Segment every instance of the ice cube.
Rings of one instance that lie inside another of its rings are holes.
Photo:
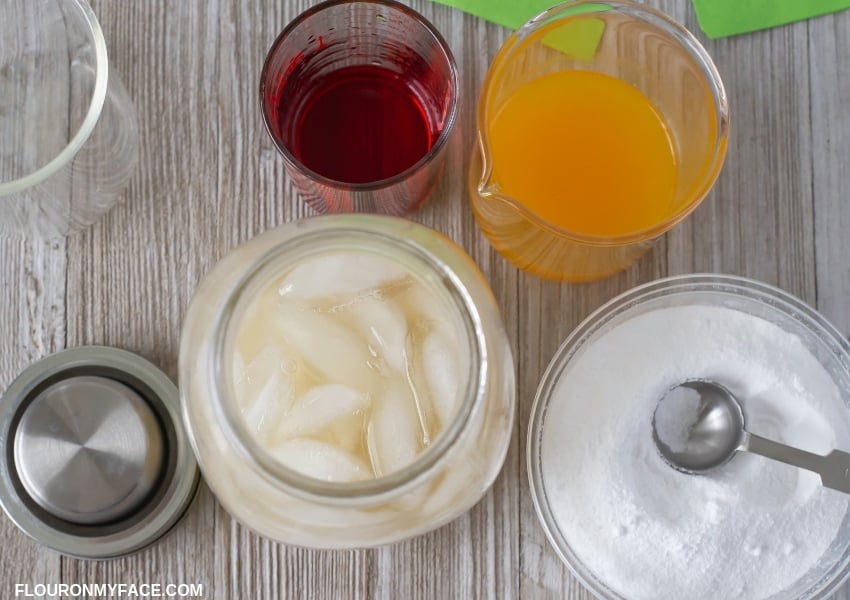
[[[271,452],[274,457],[284,465],[305,475],[325,481],[348,482],[372,478],[372,472],[369,466],[353,455],[329,444],[307,438],[295,438],[278,445]]]
[[[361,252],[339,252],[306,260],[297,266],[284,278],[278,289],[279,296],[299,300],[312,300],[345,296],[356,296],[373,289],[388,286],[396,282],[401,282],[409,275],[398,263],[374,254]]]
[[[300,435],[307,435],[315,433],[325,428],[340,418],[351,415],[356,411],[365,407],[367,399],[365,395],[350,387],[338,384],[331,384],[314,387],[301,396],[281,421],[277,434],[279,438],[284,439]]]
[[[286,358],[279,348],[272,344],[264,346],[246,365],[243,355],[237,351],[234,357],[232,378],[240,407],[244,408],[252,404],[254,399],[258,397],[271,376],[276,373],[285,373]]]
[[[268,345],[261,349],[251,361],[240,370],[239,362],[244,360],[238,352],[234,357],[233,376],[236,401],[246,423],[251,431],[264,438],[278,426],[281,417],[291,406],[294,389],[294,382],[285,368],[286,360],[281,351],[274,346]]]
[[[363,438],[365,426],[364,419],[364,413],[368,411],[365,409],[357,409],[354,413],[336,419],[326,428],[321,432],[322,439],[344,450],[349,451],[357,455],[361,453],[363,448]]]
[[[291,393],[291,388],[287,388],[280,373],[275,372],[265,381],[257,395],[248,403],[247,407],[242,409],[243,418],[248,428],[262,439],[266,439],[270,433],[278,429],[281,418],[288,404]]]
[[[245,311],[244,316],[240,319],[236,328],[235,349],[248,361],[259,353],[267,345],[275,341],[268,336],[268,331],[266,315],[275,308],[278,300],[275,294],[266,293],[254,296]]]
[[[370,358],[365,340],[332,315],[314,312],[307,309],[298,310],[295,305],[286,303],[275,313],[275,324],[284,338],[288,341],[292,348],[314,372],[327,382],[347,384],[357,389],[367,390],[372,375],[367,364]]]
[[[398,470],[412,463],[418,454],[423,436],[413,396],[406,382],[400,379],[395,379],[390,381],[383,395],[373,402],[371,415],[367,430],[367,445],[375,476],[380,477]]]
[[[405,374],[405,343],[407,335],[407,325],[404,313],[395,303],[389,300],[381,300],[368,298],[359,302],[350,309],[358,328],[369,344],[384,360],[389,366],[400,374]]]
[[[421,354],[422,374],[427,387],[428,397],[442,428],[447,427],[453,417],[460,400],[462,391],[460,377],[461,370],[466,363],[459,357],[450,335],[443,327],[435,327],[425,338],[422,344]]]
[[[453,302],[448,302],[428,288],[421,284],[415,284],[410,286],[404,291],[402,299],[407,305],[409,314],[413,317],[412,327],[414,323],[426,329],[439,325],[448,326],[448,322],[454,319],[453,315],[457,310]]]

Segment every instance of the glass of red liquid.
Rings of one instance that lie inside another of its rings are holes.
[[[401,215],[414,211],[426,201],[442,172],[447,141],[456,119],[458,99],[458,76],[455,61],[444,39],[430,23],[412,9],[391,0],[330,0],[305,11],[285,28],[269,50],[260,79],[261,108],[266,128],[285,161],[287,172],[304,200],[320,213],[367,212]]]

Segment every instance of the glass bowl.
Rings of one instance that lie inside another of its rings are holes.
[[[569,387],[558,395],[554,393],[560,380],[603,335],[630,319],[656,310],[687,306],[704,305],[727,308],[766,320],[799,339],[834,383],[836,391],[830,410],[834,417],[830,422],[838,430],[844,430],[850,421],[850,344],[835,328],[813,309],[794,297],[774,287],[744,278],[710,274],[700,274],[666,278],[636,287],[609,301],[584,320],[566,339],[556,353],[543,376],[532,407],[529,427],[527,462],[534,504],[548,539],[559,556],[578,579],[598,598],[609,599],[634,598],[637,592],[605,581],[586,564],[578,554],[575,542],[559,523],[553,508],[554,487],[552,462],[548,468],[542,459],[549,417],[558,426],[557,435],[563,439],[576,434],[587,424],[578,419],[566,420],[551,416],[558,403],[571,404]],[[845,509],[842,517],[839,507],[837,534],[813,565],[795,581],[768,596],[772,600],[826,598],[838,589],[850,573],[850,509]],[[609,535],[601,529],[599,541],[593,540],[594,552],[606,545],[612,547],[615,532],[612,527]],[[623,366],[613,361],[605,366],[622,381]],[[637,572],[629,584],[633,587],[646,584],[649,577]],[[568,495],[580,486],[560,486],[561,493]],[[571,502],[586,502],[586,498],[576,496]],[[659,493],[672,494],[676,490],[663,488]],[[747,455],[746,459],[767,460]],[[694,549],[698,556],[702,546]],[[594,405],[591,412],[600,410]]]

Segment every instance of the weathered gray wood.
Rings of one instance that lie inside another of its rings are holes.
[[[62,241],[49,242],[0,240],[0,389],[5,390],[17,374],[31,363],[65,346],[65,315],[66,242]],[[16,584],[55,583],[60,581],[60,557],[23,535],[6,516],[0,517],[0,546],[3,558],[0,562],[0,596],[13,597]]]
[[[66,346],[66,242],[62,240],[53,241],[0,239],[0,391],[5,390],[17,374],[33,362]],[[34,52],[11,66],[0,60],[0,65],[18,69],[19,73],[27,74],[25,90],[40,90],[39,101],[24,103],[22,96],[5,100],[23,104],[13,107],[12,115],[27,114],[27,118],[5,123],[1,144],[6,143],[6,153],[0,153],[0,176],[5,181],[22,176],[28,170],[42,165],[44,158],[52,152],[58,153],[68,143],[69,119],[67,112],[41,118],[41,127],[32,127],[33,118],[43,114],[53,98],[68,98],[69,66],[60,54],[52,54],[38,61]],[[21,534],[11,521],[3,515],[0,519],[0,596],[13,597],[16,584],[31,584],[35,582],[58,582],[60,578],[60,557]],[[0,209],[0,218],[17,220],[18,210]],[[23,139],[31,139],[33,152],[18,153]],[[17,8],[3,14],[27,14],[25,3],[18,3]],[[61,18],[45,28],[50,31],[61,31]],[[45,78],[39,77],[39,68],[51,75]],[[24,203],[16,201],[12,205],[19,208]],[[32,10],[29,15],[41,14],[39,10]],[[55,94],[44,93],[49,87]],[[27,38],[23,34],[18,42]]]
[[[519,397],[514,437],[504,468],[492,491],[466,515],[435,532],[396,546],[355,552],[316,552],[273,544],[234,522],[204,487],[185,521],[163,542],[135,556],[103,564],[61,558],[29,541],[3,516],[0,522],[4,561],[0,561],[0,597],[7,597],[14,583],[99,582],[202,582],[209,598],[566,598],[587,600],[591,597],[562,565],[546,539],[532,505],[525,468],[526,429],[536,386],[551,356],[572,328],[606,300],[634,285],[668,274],[711,271],[741,274],[779,285],[815,304],[847,335],[850,330],[850,246],[844,240],[850,217],[841,185],[850,160],[850,84],[842,74],[850,48],[850,12],[733,39],[706,41],[698,31],[691,4],[675,0],[650,1],[693,29],[714,57],[729,92],[733,121],[727,163],[716,187],[700,208],[631,269],[604,281],[582,285],[554,284],[521,274],[495,254],[478,231],[467,202],[466,177],[477,93],[487,67],[508,31],[426,0],[409,2],[434,22],[451,44],[461,69],[463,106],[446,174],[434,201],[412,218],[443,231],[471,253],[491,282],[515,350]],[[284,175],[282,164],[265,133],[257,107],[258,74],[265,52],[281,27],[314,1],[214,0],[207,2],[142,2],[99,0],[93,4],[105,30],[112,62],[138,106],[142,140],[140,164],[123,203],[91,229],[68,239],[67,244],[0,244],[0,383],[4,387],[27,363],[65,345],[108,344],[139,352],[176,378],[177,347],[183,314],[199,279],[230,248],[275,225],[309,214]],[[847,586],[836,597],[850,599]]]
[[[715,271],[746,276],[779,286],[809,301],[814,302],[814,236],[809,149],[811,136],[808,103],[809,97],[809,79],[807,65],[807,24],[803,22],[775,29],[706,43],[726,84],[732,115],[730,142],[725,167],[711,195],[695,214],[689,227],[670,234],[680,246],[692,246],[691,264],[682,264],[683,271]],[[678,262],[676,255],[669,255],[671,269]]]
[[[847,181],[850,164],[850,85],[846,73],[846,57],[850,55],[850,10],[838,15],[813,20],[808,23],[808,68],[810,73],[809,104],[812,134],[808,155],[801,156],[801,162],[809,161],[811,172],[810,184],[813,196],[814,224],[814,242],[817,308],[835,325],[844,336],[850,339],[850,243],[846,237],[850,227],[850,186]],[[850,600],[850,582],[835,595],[836,600]]]
[[[216,171],[217,137],[208,106],[215,106],[216,55],[208,50],[215,47],[217,20],[198,3],[124,3],[104,2],[94,4],[105,31],[112,66],[122,75],[139,115],[141,141],[140,164],[122,203],[90,230],[69,238],[68,291],[68,345],[101,344],[122,347],[145,356],[175,379],[180,320],[205,263],[214,260],[202,229],[214,230],[215,211],[206,212],[213,205],[217,187]],[[62,558],[62,582],[202,583],[209,598],[216,592],[213,578],[217,505],[205,486],[184,522],[160,543],[135,555],[106,563]],[[199,212],[205,216],[200,224],[196,218]]]
[[[847,238],[850,227],[850,116],[850,81],[847,76],[846,60],[850,53],[850,15],[846,12],[837,17],[816,19],[809,23],[808,66],[810,70],[811,86],[809,90],[812,137],[809,158],[812,172],[811,187],[814,195],[816,272],[818,308],[837,326],[844,335],[850,337],[850,243]]]

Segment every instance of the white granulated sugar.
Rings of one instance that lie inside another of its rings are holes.
[[[652,416],[658,400],[671,386],[691,378],[711,379],[728,387],[742,402],[750,431],[823,455],[835,447],[850,450],[848,418],[836,384],[799,338],[766,321],[730,308],[711,306],[685,306],[654,310],[619,323],[586,346],[563,371],[554,389],[542,433],[541,453],[542,481],[558,527],[580,561],[611,589],[631,600],[763,599],[781,591],[809,572],[824,556],[825,569],[837,557],[825,556],[848,510],[848,497],[821,487],[818,475],[741,452],[722,469],[705,476],[683,474],[669,467],[659,455],[652,437]]]
[[[678,387],[666,393],[665,402],[659,404],[654,414],[655,431],[659,441],[675,453],[680,453],[686,451],[691,427],[699,420],[700,394],[696,390],[686,387]]]

